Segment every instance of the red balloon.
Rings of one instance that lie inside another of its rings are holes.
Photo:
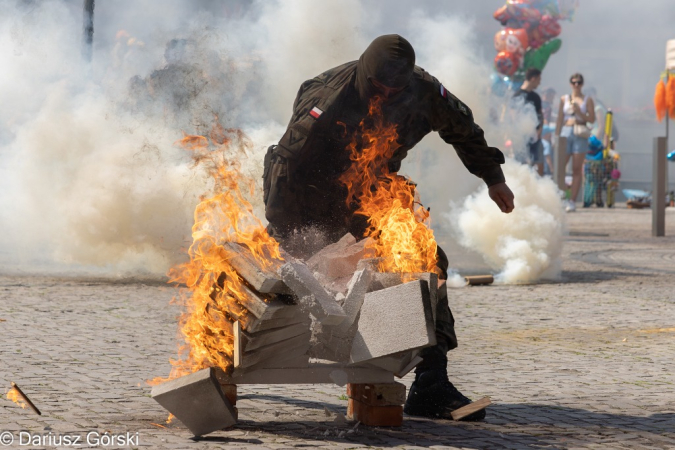
[[[543,36],[549,39],[556,37],[561,33],[561,27],[556,19],[549,15],[544,15],[542,18],[538,28]]]
[[[498,72],[504,75],[509,76],[513,75],[517,71],[520,66],[521,62],[521,58],[518,54],[504,51],[497,54],[494,61],[495,67]]]

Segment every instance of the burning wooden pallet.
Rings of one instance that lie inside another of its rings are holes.
[[[230,243],[225,246],[231,264],[245,283],[236,305],[224,313],[232,319],[233,350],[231,367],[208,369],[158,385],[153,389],[152,396],[198,436],[233,425],[237,420],[232,398],[238,384],[287,384],[328,383],[349,386],[349,392],[362,392],[365,388],[398,393],[388,397],[388,404],[366,402],[361,397],[350,400],[350,415],[366,425],[399,425],[405,393],[393,379],[408,374],[422,359],[417,355],[421,349],[435,344],[435,311],[438,296],[445,287],[434,273],[402,274],[376,272],[378,260],[367,258],[364,244],[347,235],[340,241],[327,247],[305,262],[291,259],[265,267],[256,260],[245,246]],[[225,287],[223,274],[214,287],[214,292]],[[222,392],[230,392],[230,400]]]

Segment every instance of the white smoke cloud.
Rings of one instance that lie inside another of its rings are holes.
[[[557,187],[550,179],[540,177],[530,168],[509,159],[503,167],[507,181],[515,196],[515,210],[509,214],[503,214],[489,197],[486,186],[467,198],[461,205],[456,205],[448,217],[458,234],[458,239],[461,245],[479,252],[493,269],[500,271],[496,278],[496,282],[511,284],[532,282],[542,279],[555,280],[560,278],[561,266],[562,237],[564,230],[564,214],[562,204]]]
[[[500,147],[507,138],[521,149],[532,126],[528,119],[508,116],[499,126],[493,119],[507,110],[489,94],[490,61],[476,52],[471,20],[415,11],[392,27],[383,4],[353,0],[341,1],[194,2],[171,0],[158,10],[155,2],[126,0],[96,4],[93,65],[88,65],[80,59],[82,10],[72,2],[55,0],[43,2],[0,2],[0,103],[14,107],[0,109],[0,224],[0,267],[6,269],[23,262],[26,270],[34,270],[36,261],[52,264],[51,269],[102,267],[103,272],[161,274],[185,256],[195,204],[211,185],[199,169],[194,169],[188,154],[173,144],[183,133],[206,133],[216,114],[224,126],[242,128],[254,141],[252,156],[242,163],[242,170],[260,182],[263,156],[267,146],[278,141],[290,116],[293,99],[301,82],[343,62],[357,59],[374,36],[397,32],[408,38],[417,50],[418,64],[427,69],[470,106],[492,145]],[[403,170],[419,182],[423,201],[431,206],[436,227],[450,227],[440,216],[450,199],[457,200],[474,191],[482,182],[466,172],[451,148],[436,136],[429,136],[412,153]],[[262,199],[256,198],[253,205],[259,217],[264,217]]]

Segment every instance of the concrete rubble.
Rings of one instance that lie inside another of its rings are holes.
[[[374,424],[397,424],[405,394],[393,380],[394,375],[402,378],[420,362],[419,349],[435,344],[434,314],[439,289],[438,276],[432,273],[399,274],[377,272],[382,258],[373,258],[366,249],[366,241],[358,241],[348,233],[341,240],[322,249],[305,262],[284,255],[285,262],[274,260],[262,265],[245,246],[234,243],[226,244],[227,259],[245,282],[227,311],[219,311],[216,302],[208,306],[210,315],[226,315],[233,323],[233,368],[226,372],[216,369],[218,380],[225,386],[250,383],[333,383],[367,391],[350,394],[350,416]],[[155,387],[153,397],[198,435],[231,425],[236,419],[236,411],[223,395],[213,374],[207,369]],[[371,390],[385,389],[384,402],[370,399]],[[215,283],[212,300],[225,285],[225,273]],[[194,404],[192,398],[201,398],[202,405]]]

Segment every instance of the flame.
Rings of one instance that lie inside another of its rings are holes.
[[[169,272],[170,282],[186,284],[187,289],[182,290],[177,300],[186,309],[179,321],[179,328],[186,344],[179,346],[179,359],[170,361],[173,367],[167,379],[158,377],[148,383],[155,384],[209,367],[217,367],[229,373],[233,365],[233,323],[239,320],[244,328],[254,318],[237,300],[243,297],[244,282],[228,262],[229,255],[223,245],[229,241],[245,245],[262,267],[269,267],[275,260],[281,260],[279,245],[267,232],[261,221],[255,216],[249,198],[255,194],[255,183],[253,177],[242,172],[239,161],[250,157],[251,142],[241,130],[224,128],[217,123],[207,136],[186,135],[176,144],[191,152],[196,165],[205,166],[214,183],[214,195],[208,198],[202,198],[195,211],[192,232],[193,242],[188,251],[190,261],[172,268]]]
[[[416,194],[415,185],[406,178],[389,172],[388,163],[400,146],[397,142],[398,134],[395,125],[386,123],[382,114],[383,99],[376,97],[370,103],[368,116],[359,124],[359,131],[347,148],[350,152],[351,166],[339,179],[348,189],[347,205],[356,207],[356,214],[365,216],[368,222],[367,235],[372,238],[367,246],[374,250],[376,255],[383,258],[377,268],[382,272],[412,273],[417,272],[439,272],[436,266],[437,260],[437,244],[429,224],[429,211],[421,205]]]
[[[7,399],[11,400],[22,408],[25,409],[27,408],[27,405],[21,396],[16,388],[12,387],[6,394]]]

